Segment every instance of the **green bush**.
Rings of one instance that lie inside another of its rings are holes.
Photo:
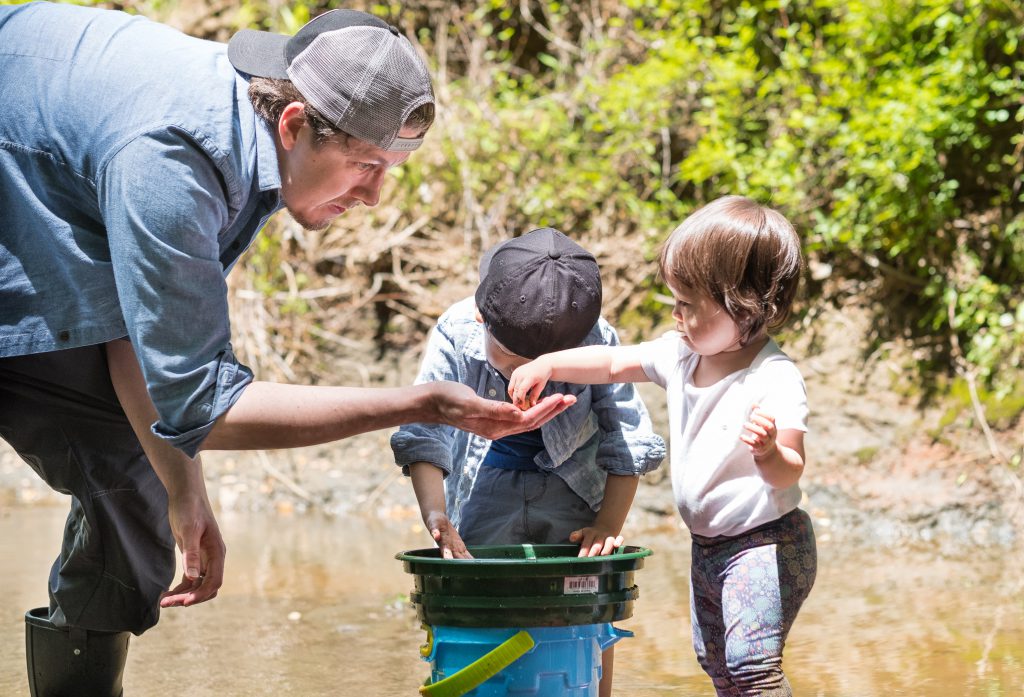
[[[551,38],[538,44],[529,23],[497,3],[482,3],[463,27],[487,39],[490,77],[468,60],[464,76],[451,81],[450,118],[458,123],[458,137],[445,137],[443,164],[423,176],[442,180],[453,201],[469,195],[485,207],[512,191],[519,205],[507,213],[512,228],[548,223],[601,235],[619,231],[644,240],[649,252],[692,208],[725,193],[742,193],[769,202],[790,216],[804,235],[808,257],[841,278],[874,280],[887,315],[879,330],[913,339],[928,337],[922,367],[931,371],[952,366],[951,333],[955,333],[971,366],[990,386],[1005,394],[1018,384],[1024,334],[1021,157],[1024,116],[1024,10],[1001,0],[840,0],[743,2],[679,0],[630,0],[625,7],[607,3],[600,32],[584,3],[530,3]],[[536,59],[530,63],[513,39],[526,31]]]

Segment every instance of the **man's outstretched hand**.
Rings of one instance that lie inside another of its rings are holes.
[[[480,435],[491,440],[496,440],[511,434],[533,430],[539,427],[575,403],[576,399],[573,395],[554,394],[542,399],[534,406],[524,411],[509,403],[481,398],[468,386],[453,382],[433,382],[434,398],[439,422]]]

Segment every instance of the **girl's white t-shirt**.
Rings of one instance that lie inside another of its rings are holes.
[[[806,432],[808,411],[805,383],[793,361],[770,339],[748,368],[738,371],[707,387],[692,385],[692,375],[700,357],[686,346],[673,330],[657,340],[636,345],[642,368],[650,380],[666,389],[669,415],[671,476],[676,504],[684,521],[692,532],[702,536],[737,535],[782,516],[796,508],[802,496],[797,483],[785,489],[774,489],[761,478],[748,446],[739,439],[755,403],[774,417],[778,431],[794,429]]]

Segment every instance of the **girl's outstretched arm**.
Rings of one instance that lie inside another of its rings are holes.
[[[551,380],[580,384],[603,384],[625,382],[633,383],[649,381],[635,347],[601,345],[582,347],[546,354],[516,369],[511,376],[508,392],[513,403],[523,410],[536,403],[545,385]]]

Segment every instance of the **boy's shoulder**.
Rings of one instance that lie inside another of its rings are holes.
[[[435,330],[442,335],[458,349],[462,349],[468,345],[478,346],[480,351],[483,351],[481,342],[483,331],[483,325],[476,320],[476,305],[473,297],[468,297],[451,305],[438,319],[435,326]]]
[[[580,345],[580,346],[605,345],[617,345],[619,342],[618,334],[615,328],[601,316]]]
[[[438,326],[456,326],[467,321],[476,323],[476,306],[474,296],[469,296],[453,304],[440,315],[437,322]]]

